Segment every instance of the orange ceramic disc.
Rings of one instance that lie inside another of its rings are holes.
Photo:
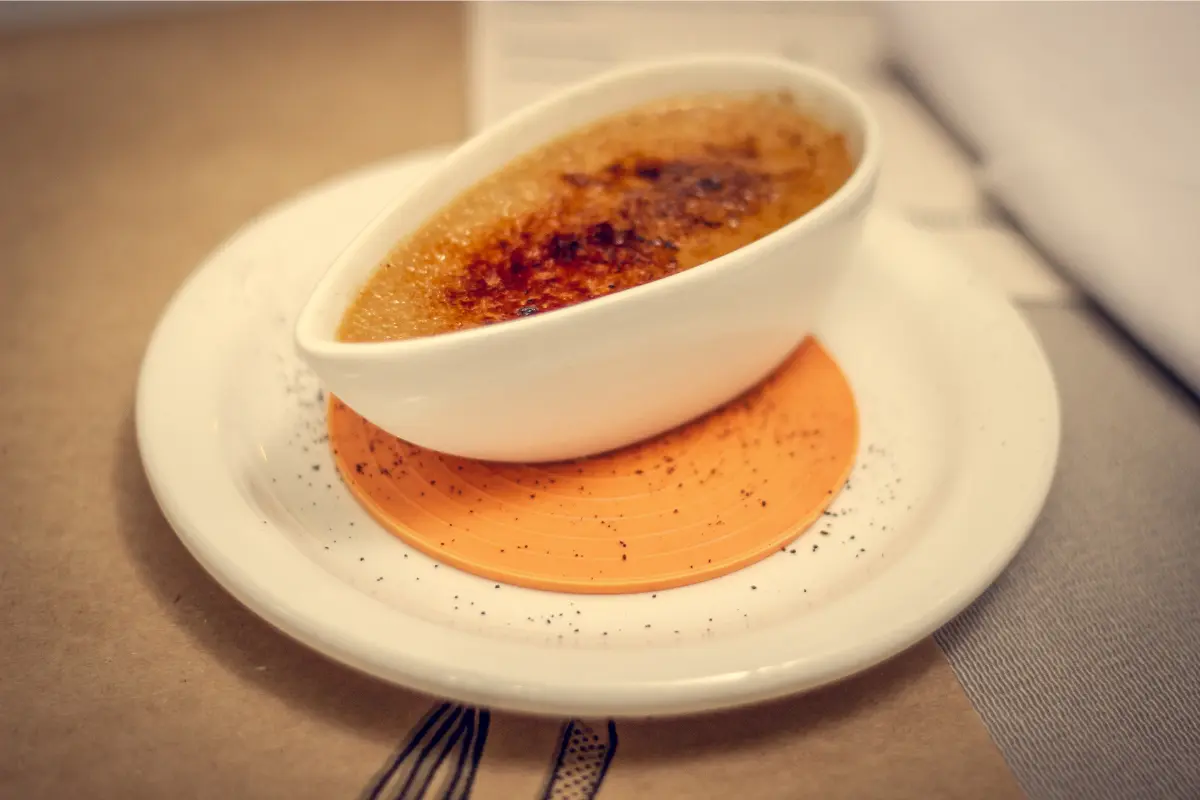
[[[629,593],[669,589],[721,576],[761,560],[790,543],[819,517],[848,478],[857,451],[858,419],[851,388],[841,370],[820,344],[810,338],[772,377],[739,399],[678,430],[616,452],[569,462],[533,465],[498,464],[452,457],[411,445],[379,430],[334,397],[329,408],[329,430],[336,463],[351,491],[386,529],[437,560],[493,580],[536,589],[578,593]]]

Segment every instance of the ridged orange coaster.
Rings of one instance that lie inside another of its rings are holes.
[[[335,460],[350,490],[387,530],[438,560],[492,580],[537,589],[576,593],[634,593],[678,587],[725,575],[760,560],[786,546],[817,519],[845,483],[857,453],[858,417],[851,389],[839,367],[819,343],[810,338],[771,377],[739,399],[686,426],[646,442],[606,455],[546,465],[497,464],[452,457],[411,445],[380,430],[332,397],[328,424]]]

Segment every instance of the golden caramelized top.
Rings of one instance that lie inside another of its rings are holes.
[[[701,264],[757,240],[796,219],[830,196],[846,181],[854,168],[842,136],[828,131],[804,114],[786,94],[696,96],[646,106],[603,120],[536,149],[465,192],[399,245],[370,279],[344,317],[338,337],[345,341],[377,341],[409,338],[484,325],[557,309],[643,284]]]

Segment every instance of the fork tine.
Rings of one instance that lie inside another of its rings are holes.
[[[412,729],[406,742],[397,752],[392,759],[378,772],[362,795],[362,800],[379,800],[381,791],[388,784],[395,773],[406,761],[436,723],[451,707],[451,703],[441,703],[428,711]]]

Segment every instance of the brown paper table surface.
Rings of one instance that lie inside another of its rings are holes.
[[[453,4],[271,6],[190,10],[159,19],[6,35],[0,42],[0,509],[8,525],[0,536],[0,796],[18,798],[350,798],[359,795],[433,701],[335,666],[268,627],[226,595],[187,554],[157,510],[143,475],[132,427],[133,388],[145,343],[165,303],[192,267],[248,218],[310,184],[414,147],[453,141],[464,133],[462,14]],[[601,797],[912,798],[1020,796],[1019,789],[940,651],[928,640],[888,664],[836,687],[771,705],[687,719],[619,724],[619,747]],[[539,798],[554,756],[562,722],[495,714],[472,798]]]

